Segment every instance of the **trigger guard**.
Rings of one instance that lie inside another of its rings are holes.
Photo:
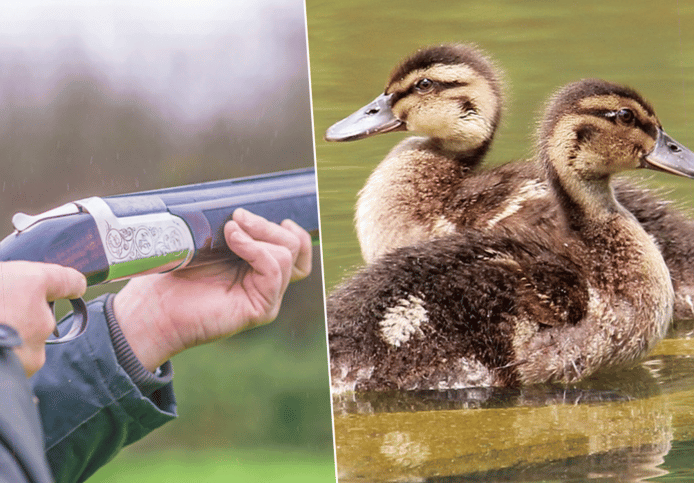
[[[76,299],[69,299],[73,309],[73,321],[67,334],[54,338],[48,339],[45,344],[58,344],[68,342],[78,337],[84,333],[87,327],[88,319],[88,313],[86,305],[82,298],[78,298]],[[48,302],[52,310],[54,309],[54,302]]]

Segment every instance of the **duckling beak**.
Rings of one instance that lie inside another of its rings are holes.
[[[392,94],[382,94],[373,101],[342,120],[334,124],[326,131],[325,140],[330,141],[348,141],[357,140],[377,134],[406,129],[405,123],[399,119],[395,117],[391,109],[391,104]]]
[[[655,145],[652,151],[642,158],[642,167],[670,173],[690,178],[694,178],[694,153],[670,137],[663,131],[659,129]]]

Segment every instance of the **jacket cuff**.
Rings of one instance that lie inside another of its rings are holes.
[[[89,323],[84,334],[68,343],[46,346],[46,364],[29,380],[39,400],[40,413],[46,438],[46,453],[56,482],[82,482],[124,447],[140,439],[155,429],[176,417],[176,404],[172,383],[167,384],[146,398],[118,362],[106,320],[104,305],[106,297],[102,296],[88,302]]]
[[[173,370],[171,361],[167,361],[158,369],[157,374],[153,373],[146,369],[136,356],[126,339],[115,316],[113,305],[114,304],[115,294],[108,294],[106,298],[104,307],[108,329],[112,340],[116,356],[118,362],[141,392],[144,396],[150,396],[152,393],[170,383],[173,378]]]

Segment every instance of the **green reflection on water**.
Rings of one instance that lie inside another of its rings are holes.
[[[337,461],[342,482],[372,481],[435,481],[444,477],[456,478],[448,481],[466,481],[470,478],[486,481],[540,481],[554,475],[572,476],[577,481],[590,478],[606,481],[635,481],[666,474],[668,467],[666,456],[674,442],[694,440],[694,357],[694,340],[667,340],[642,366],[615,374],[605,374],[572,387],[538,386],[517,390],[486,389],[408,394],[352,394],[334,398]],[[680,458],[674,464],[681,472],[688,466]],[[692,468],[691,454],[688,468]]]
[[[352,221],[355,197],[373,168],[406,133],[394,133],[346,144],[326,143],[322,138],[326,128],[380,94],[387,75],[396,62],[420,46],[451,41],[474,42],[487,51],[506,72],[507,109],[488,160],[490,165],[530,156],[536,116],[547,96],[562,84],[585,77],[599,77],[633,86],[652,102],[668,134],[693,149],[694,51],[694,5],[683,2],[617,1],[516,1],[416,2],[408,0],[373,2],[362,0],[341,3],[307,0],[307,9],[325,277],[328,292],[348,271],[362,263]],[[694,381],[688,375],[694,367],[689,359],[694,350],[687,341],[667,341],[642,369],[651,375],[647,384],[634,374],[621,375],[627,384],[614,400],[581,404],[551,401],[533,406],[515,396],[481,408],[453,408],[449,401],[437,411],[403,411],[401,407],[387,409],[371,400],[337,401],[335,422],[338,462],[344,481],[418,481],[475,472],[481,480],[512,480],[503,468],[513,467],[515,481],[553,480],[556,470],[565,475],[585,466],[584,478],[613,479],[626,472],[625,481],[635,481],[667,471],[656,467],[665,459],[672,442],[694,440]],[[666,187],[669,196],[686,209],[694,208],[691,180],[638,172],[650,185]],[[630,472],[627,465],[614,462],[637,459],[642,472]],[[418,409],[422,401],[400,399],[400,403]],[[584,395],[596,395],[592,388]]]

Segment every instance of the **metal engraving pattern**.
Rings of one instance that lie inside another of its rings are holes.
[[[94,217],[103,243],[110,268],[107,281],[115,280],[148,273],[160,273],[184,267],[194,255],[195,245],[187,224],[182,219],[167,212],[162,212],[122,217],[115,216],[107,204],[101,198],[93,197],[74,202]]]
[[[180,229],[174,225],[166,227],[141,225],[133,227],[117,228],[106,222],[105,248],[115,260],[134,260],[142,257],[159,256],[174,252],[182,251],[187,249],[183,241],[183,235]]]

